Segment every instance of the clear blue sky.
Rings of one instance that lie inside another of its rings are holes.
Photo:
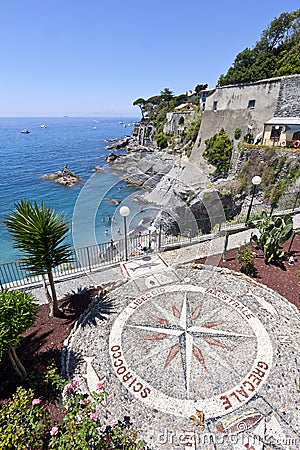
[[[154,0],[9,0],[1,2],[0,19],[0,50],[1,60],[0,83],[0,116],[58,116],[66,114],[72,116],[139,116],[139,109],[131,104],[138,97],[147,98],[158,93],[167,86],[177,95],[195,87],[199,83],[208,83],[211,88],[215,85],[221,73],[225,73],[232,63],[237,53],[247,47],[252,47],[272,20],[285,11],[289,12],[300,7],[299,0]]]

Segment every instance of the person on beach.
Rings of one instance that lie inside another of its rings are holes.
[[[105,232],[105,236],[108,236],[109,234],[108,230],[106,228]]]

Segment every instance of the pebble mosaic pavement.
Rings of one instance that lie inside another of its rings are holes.
[[[129,416],[135,428],[151,449],[194,449],[241,450],[296,449],[300,448],[299,361],[299,314],[295,307],[277,293],[242,275],[227,270],[207,266],[183,265],[174,269],[161,264],[159,271],[129,279],[120,287],[111,291],[104,300],[93,304],[78,323],[65,343],[64,366],[68,376],[80,380],[81,391],[89,393],[95,390],[98,380],[104,381],[104,388],[109,394],[106,406],[98,406],[109,420]]]

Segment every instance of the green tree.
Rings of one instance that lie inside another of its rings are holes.
[[[169,107],[170,100],[174,97],[174,93],[168,88],[164,88],[160,93],[161,98],[167,103],[168,107]]]
[[[232,84],[251,82],[266,78],[270,78],[282,75],[288,75],[295,74],[300,72],[300,59],[299,55],[300,37],[300,9],[288,13],[284,12],[279,17],[274,19],[266,30],[263,31],[260,39],[253,48],[246,48],[236,56],[233,64],[228,70],[226,74],[222,74],[218,81],[218,85],[221,86]]]
[[[209,84],[198,84],[195,86],[195,90],[198,95],[199,95],[200,92],[206,89],[207,89],[208,85]]]
[[[168,139],[170,138],[166,134],[162,132],[163,133],[159,133],[156,137],[156,141],[159,148],[162,149],[166,148],[168,145]]]
[[[17,374],[23,379],[26,375],[26,370],[18,357],[15,349],[20,340],[20,335],[34,322],[38,307],[34,302],[34,298],[31,293],[23,291],[11,291],[5,290],[0,293],[0,361],[7,351],[10,360]]]
[[[140,98],[136,99],[133,103],[133,106],[138,106],[140,109],[142,116],[142,120],[144,120],[144,109],[146,101],[142,98]]]
[[[64,243],[67,234],[69,230],[69,224],[65,219],[64,215],[60,213],[55,215],[53,208],[46,207],[43,202],[39,207],[37,203],[24,199],[19,202],[15,203],[15,210],[10,212],[5,218],[3,222],[8,229],[13,239],[15,248],[19,249],[26,254],[22,258],[22,262],[25,268],[29,270],[36,275],[42,275],[45,290],[50,309],[50,316],[55,317],[61,317],[63,314],[58,307],[57,297],[53,277],[52,269],[63,263],[70,263],[70,258],[72,254],[71,248],[69,244]],[[45,275],[47,275],[51,290],[52,298],[48,291],[45,280]]]
[[[230,163],[233,146],[232,142],[230,137],[226,135],[224,128],[221,128],[219,132],[210,138],[205,141],[206,149],[203,154],[204,157],[207,158],[208,162],[216,167],[214,175],[224,172],[228,172],[230,165]]]

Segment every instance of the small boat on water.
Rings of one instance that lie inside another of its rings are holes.
[[[28,131],[30,130],[25,129],[21,130],[21,133],[25,134],[29,134],[30,132]]]
[[[48,127],[44,124],[43,124],[39,127],[43,128],[47,128]]]

